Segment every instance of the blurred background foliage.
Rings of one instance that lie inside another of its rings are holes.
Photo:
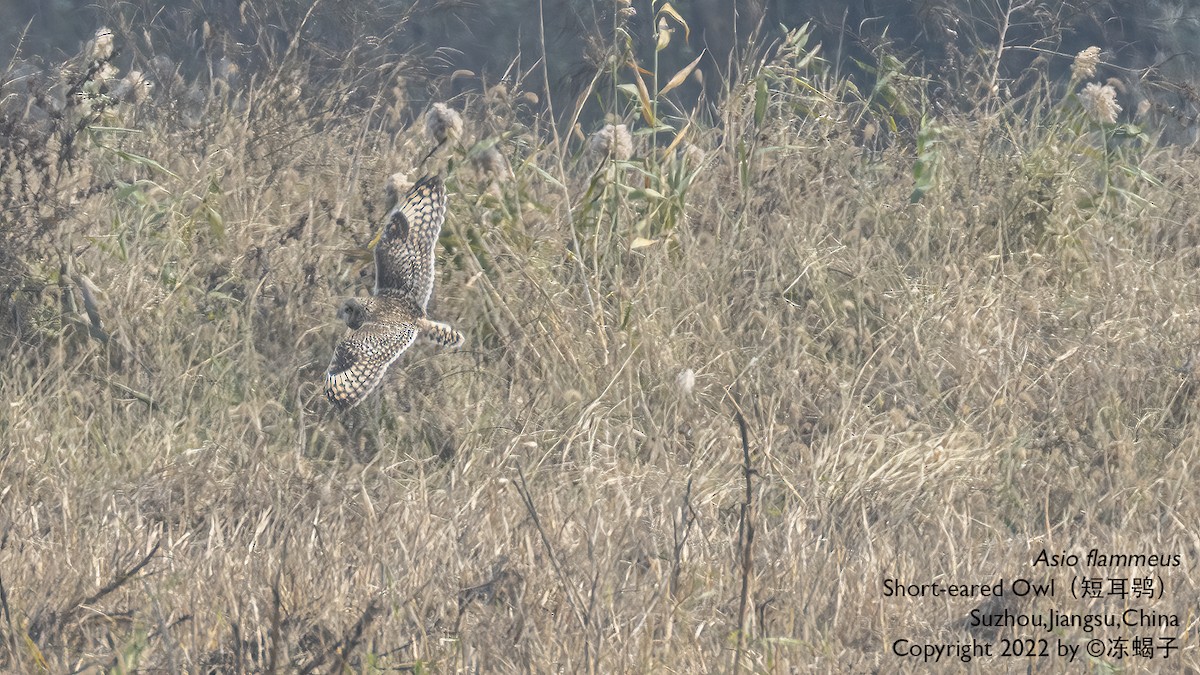
[[[133,1],[13,0],[0,4],[0,56],[54,61],[75,53],[102,23],[118,26],[148,54],[171,56],[189,80],[227,58],[245,73],[258,73],[269,64],[287,68],[286,54],[309,69],[343,69],[347,55],[374,58],[358,65],[380,67],[404,62],[405,84],[437,81],[441,90],[428,92],[429,99],[443,98],[534,73],[541,89],[549,91],[560,120],[598,75],[601,91],[619,3],[584,0],[425,0],[330,2],[319,0],[195,0],[166,3]],[[683,0],[674,3],[689,23],[688,38],[662,53],[661,71],[676,72],[700,56],[698,73],[679,89],[682,99],[701,102],[717,100],[730,71],[778,47],[787,29],[811,22],[813,40],[825,46],[821,55],[843,74],[870,79],[860,64],[885,51],[941,82],[975,63],[997,61],[998,82],[1017,89],[1032,70],[1064,77],[1074,54],[1091,45],[1101,46],[1107,57],[1100,75],[1123,81],[1122,103],[1128,111],[1148,100],[1176,126],[1164,136],[1169,140],[1192,140],[1198,106],[1194,85],[1200,41],[1200,6],[1186,0],[1019,0],[917,0],[828,2],[824,0]],[[640,64],[653,51],[654,15],[647,2],[632,5],[639,14],[626,26]],[[944,83],[928,93],[970,105],[976,92],[947,92]],[[410,109],[415,117],[429,102],[415,99]]]

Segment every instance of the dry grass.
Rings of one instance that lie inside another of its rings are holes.
[[[1195,647],[1199,500],[1190,479],[1200,460],[1196,415],[1200,230],[1200,163],[1193,150],[1161,149],[1086,120],[1076,102],[1038,94],[917,125],[888,96],[858,97],[826,76],[802,45],[744,73],[711,128],[696,120],[687,140],[707,152],[656,157],[639,135],[631,161],[610,163],[571,138],[558,144],[517,87],[462,101],[467,137],[438,154],[453,191],[432,312],[469,335],[461,352],[415,346],[369,403],[341,418],[321,398],[322,374],[341,331],[333,316],[340,297],[365,290],[371,269],[365,248],[384,210],[382,184],[394,170],[412,171],[429,146],[418,124],[394,135],[378,114],[354,114],[317,82],[295,98],[287,78],[264,78],[237,88],[205,80],[202,123],[180,124],[184,95],[76,110],[6,146],[6,368],[0,370],[2,668],[13,671],[331,671],[856,672],[922,668],[891,655],[892,640],[970,641],[960,624],[977,600],[882,598],[881,578],[970,583],[1052,574],[1062,584],[1096,569],[1034,570],[1037,551],[1179,552],[1185,565],[1161,571],[1167,592],[1152,608],[1181,616],[1172,668],[1200,667]],[[471,162],[492,143],[513,169],[493,184]],[[1060,598],[1036,609],[1120,610],[1122,602]],[[912,204],[914,162],[937,176]],[[695,373],[690,393],[676,382],[686,368]],[[1152,672],[1158,662],[1109,661]],[[746,421],[747,468],[737,413]]]

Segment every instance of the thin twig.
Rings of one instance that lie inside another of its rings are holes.
[[[753,493],[752,478],[755,472],[752,467],[748,440],[747,425],[739,405],[734,401],[734,417],[739,429],[742,447],[743,475],[745,486],[745,497],[741,509],[741,521],[739,527],[739,547],[741,554],[741,589],[738,614],[737,637],[737,646],[733,671],[735,675],[739,672],[745,647],[745,625],[749,601],[751,577],[753,562],[752,549],[754,537],[753,506]]]
[[[370,601],[357,622],[356,620],[344,637],[333,646],[316,656],[302,668],[297,671],[302,675],[312,673],[322,666],[332,653],[337,652],[337,663],[334,668],[330,668],[330,673],[342,673],[346,668],[346,659],[351,651],[362,641],[362,635],[371,624],[379,613],[379,604],[375,601]]]
[[[142,559],[127,570],[115,576],[110,582],[88,597],[67,603],[63,611],[56,613],[52,613],[45,625],[40,621],[33,622],[27,633],[30,638],[36,642],[41,636],[53,636],[84,607],[95,604],[125,584],[151,562],[161,546],[161,539],[154,546]]]
[[[377,616],[381,608],[377,601],[372,600],[368,605],[359,619],[348,631],[344,637],[331,647],[314,658],[298,671],[303,675],[313,672],[324,664],[327,659],[336,652],[337,660],[335,667],[331,668],[331,672],[344,672],[346,668],[346,661],[350,653],[360,642],[363,634]]]
[[[423,168],[426,162],[439,150],[445,145],[447,139],[443,138],[428,152],[418,165],[418,168]]]
[[[378,615],[381,609],[377,601],[372,600],[358,621],[353,627],[347,638],[343,639],[341,648],[338,654],[338,664],[337,671],[343,671],[347,669],[347,661],[352,651],[362,640],[363,635]]]
[[[999,93],[999,76],[1002,58],[1006,48],[1007,33],[1010,27],[1013,15],[1018,12],[1025,10],[1031,3],[1027,1],[1013,7],[1013,0],[1009,0],[1007,9],[1003,14],[998,31],[998,42],[987,94],[993,100],[998,99]]]
[[[580,625],[586,629],[587,621],[581,609],[582,600],[576,597],[576,590],[571,586],[545,531],[541,523],[535,506],[532,500],[522,468],[518,466],[519,483],[517,487],[520,495],[534,525],[541,538],[544,547],[559,580],[566,592],[569,601]]]
[[[10,649],[12,654],[17,654],[19,648],[16,635],[16,628],[13,623],[10,609],[8,601],[8,594],[3,581],[3,576],[0,574],[0,611],[2,611],[5,622],[8,627],[7,636],[10,643]],[[0,539],[0,550],[2,550],[7,546],[11,525],[5,528],[3,535]]]
[[[150,410],[162,412],[163,408],[162,404],[156,401],[150,396],[111,379],[103,378],[97,376],[93,376],[96,381],[101,382],[108,385],[117,391],[132,397],[145,404]]]
[[[147,565],[149,564],[161,546],[161,539],[155,542],[155,546],[137,563],[125,572],[117,576],[107,584],[95,593],[76,605],[76,607],[94,604],[123,585],[132,578]]]
[[[277,673],[278,659],[281,644],[283,640],[282,631],[281,609],[282,603],[279,585],[282,567],[276,570],[276,574],[271,587],[272,597],[271,622],[271,630],[270,634],[271,640],[266,672],[272,674]]]
[[[673,598],[678,593],[679,580],[681,572],[681,561],[683,550],[686,545],[691,526],[695,521],[695,512],[691,504],[690,497],[694,478],[689,477],[680,509],[680,521],[673,524],[673,534],[674,542],[672,568],[669,584],[670,593]]]

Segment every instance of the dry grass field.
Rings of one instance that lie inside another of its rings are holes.
[[[1200,495],[1192,482],[1200,459],[1200,154],[1156,143],[1154,121],[1128,109],[1113,123],[1086,77],[1053,84],[1035,73],[1020,94],[991,93],[986,63],[943,85],[971,105],[927,99],[934,86],[882,55],[872,91],[837,78],[802,32],[734,74],[724,96],[691,110],[663,91],[674,72],[638,78],[629,67],[581,101],[625,128],[571,130],[572,109],[552,125],[536,74],[446,100],[462,125],[422,168],[433,142],[408,110],[400,64],[359,77],[352,56],[340,80],[317,81],[294,54],[254,77],[217,68],[193,80],[127,46],[124,55],[157,84],[146,99],[131,72],[104,73],[84,56],[58,74],[32,75],[11,64],[0,92],[0,274],[4,289],[0,419],[0,669],[9,672],[1196,672]],[[460,351],[415,344],[366,404],[340,415],[322,397],[323,372],[345,328],[333,316],[342,297],[368,292],[373,272],[368,246],[389,206],[385,186],[396,171],[414,181],[426,168],[443,172],[451,195],[431,313],[467,334]],[[928,584],[1056,579],[1056,597],[1010,602],[1013,611],[1121,612],[1131,606],[1179,616],[1179,627],[982,631],[963,625],[980,598],[885,598],[885,578]],[[946,659],[932,665],[894,655],[893,644],[997,642],[1006,635],[1070,642],[1149,635],[1178,638],[1168,660],[1128,656]],[[1164,587],[1155,600],[1071,597],[1073,578],[1154,576]],[[1087,551],[1180,555],[1176,567],[1094,568],[1083,557]],[[1080,555],[1078,564],[1049,569],[1032,565],[1040,550]]]

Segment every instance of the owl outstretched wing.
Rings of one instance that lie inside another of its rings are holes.
[[[369,322],[350,332],[338,345],[326,375],[325,393],[328,400],[342,410],[358,404],[380,383],[387,369],[415,340],[417,332],[415,325],[407,322],[391,324]]]
[[[380,240],[375,249],[376,276],[375,295],[385,290],[393,290],[425,309],[433,287],[435,248],[445,217],[446,207],[446,192],[442,180],[437,175],[424,177],[414,185],[408,194],[390,213]]]

